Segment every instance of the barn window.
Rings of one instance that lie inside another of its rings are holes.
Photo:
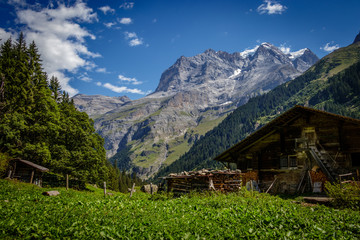
[[[296,155],[290,155],[288,156],[284,156],[280,158],[280,168],[292,168],[297,167],[297,162]]]
[[[295,154],[295,156],[293,155],[289,155],[288,157],[289,167],[297,167],[297,160],[296,162],[297,159]]]
[[[287,156],[283,156],[285,157],[281,157],[280,160],[280,168],[288,168],[288,160]]]
[[[354,167],[359,167],[360,165],[360,152],[356,152],[358,153],[351,153],[352,165]]]

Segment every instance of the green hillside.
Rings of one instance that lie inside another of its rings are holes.
[[[156,177],[166,175],[171,172],[213,167],[222,167],[219,163],[213,160],[213,158],[247,136],[255,130],[273,119],[285,111],[296,105],[308,105],[313,108],[320,109],[330,112],[356,118],[360,118],[360,101],[359,97],[360,89],[360,43],[358,42],[347,47],[339,49],[328,55],[323,58],[302,75],[291,81],[277,87],[267,94],[250,99],[248,103],[240,107],[231,114],[221,123],[197,142],[193,146],[188,152],[170,165],[160,170]]]

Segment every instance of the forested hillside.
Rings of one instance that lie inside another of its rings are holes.
[[[22,33],[16,42],[9,39],[1,46],[0,53],[0,159],[1,175],[6,169],[8,161],[14,158],[25,159],[49,168],[53,172],[63,175],[67,173],[78,180],[95,183],[101,183],[108,180],[110,187],[125,191],[132,181],[130,176],[120,172],[109,164],[105,156],[104,141],[95,131],[92,121],[86,113],[78,111],[66,92],[62,91],[58,79],[52,76],[49,82],[47,75],[42,68],[40,56],[34,42],[27,46]]]
[[[340,49],[330,54],[322,59],[301,76],[291,81],[277,87],[267,94],[250,99],[248,103],[240,107],[227,117],[224,121],[198,141],[188,152],[172,164],[162,169],[157,176],[164,176],[171,172],[178,172],[180,171],[214,167],[222,167],[219,163],[213,160],[213,158],[277,116],[295,105],[308,105],[314,108],[356,118],[360,118],[360,101],[359,97],[360,81],[360,44],[356,43],[344,48]]]

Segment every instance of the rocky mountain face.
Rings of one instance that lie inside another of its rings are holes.
[[[78,109],[85,112],[92,118],[96,118],[96,117],[106,113],[123,105],[131,101],[131,99],[125,96],[117,97],[111,97],[99,95],[91,95],[77,94],[77,95],[73,97],[73,99]]]
[[[104,139],[108,157],[120,166],[136,172],[143,178],[148,178],[158,171],[161,166],[170,164],[182,155],[202,136],[217,125],[231,112],[238,106],[246,103],[249,98],[266,92],[279,85],[296,77],[318,61],[317,56],[308,49],[303,49],[294,53],[286,54],[276,47],[268,43],[264,43],[253,49],[231,54],[210,49],[198,55],[191,57],[181,57],[169,68],[162,75],[158,86],[155,92],[141,99],[130,101],[125,97],[116,98],[78,95],[74,97],[74,102],[79,109],[85,111],[95,118],[95,128]]]

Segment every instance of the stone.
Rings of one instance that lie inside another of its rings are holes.
[[[43,195],[48,196],[56,196],[60,194],[60,192],[55,190],[51,191],[47,191],[42,193]]]

